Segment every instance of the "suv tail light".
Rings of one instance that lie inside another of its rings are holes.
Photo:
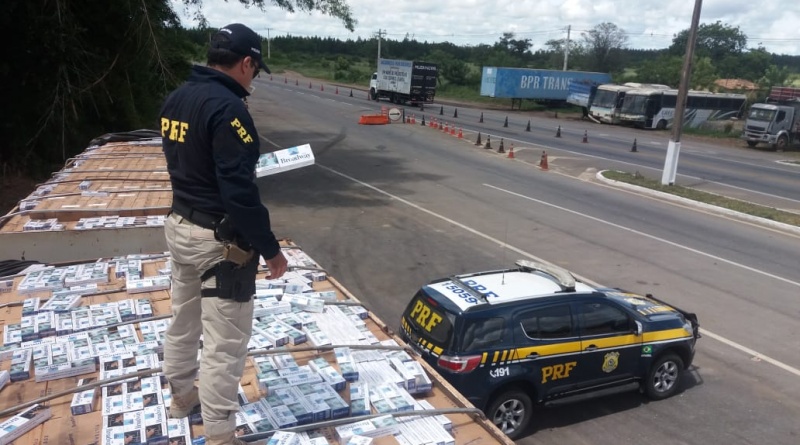
[[[481,361],[482,357],[481,355],[466,356],[462,357],[456,356],[446,356],[440,356],[437,363],[439,367],[454,373],[467,373],[472,371],[477,368]]]

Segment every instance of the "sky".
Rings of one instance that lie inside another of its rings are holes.
[[[449,42],[461,46],[496,43],[505,32],[515,33],[515,39],[531,39],[533,51],[544,49],[548,40],[566,38],[569,27],[571,39],[581,39],[581,35],[603,22],[611,22],[626,32],[629,48],[646,49],[661,49],[669,47],[675,34],[690,27],[694,5],[692,0],[443,0],[347,0],[357,24],[353,33],[348,31],[341,21],[317,13],[298,12],[291,14],[269,3],[264,12],[256,8],[245,8],[236,0],[204,0],[202,11],[212,28],[238,22],[246,24],[264,37],[287,36],[316,36],[342,39],[374,38],[381,30],[387,39],[400,40],[407,37],[423,42]],[[800,0],[704,0],[699,22],[710,24],[718,21],[740,29],[748,38],[748,48],[762,47],[774,54],[800,55]],[[196,26],[185,12],[182,0],[171,0],[186,27]]]

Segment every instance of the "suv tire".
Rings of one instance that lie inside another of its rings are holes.
[[[670,352],[659,357],[653,364],[644,383],[646,395],[653,400],[661,400],[670,397],[676,393],[680,387],[682,373],[684,366],[683,360],[677,355]]]
[[[495,397],[486,411],[486,415],[492,423],[512,440],[519,438],[528,425],[532,414],[532,402],[530,396],[521,390],[515,389],[503,393]]]

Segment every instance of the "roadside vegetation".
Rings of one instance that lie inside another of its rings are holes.
[[[606,171],[602,173],[605,178],[626,183],[677,196],[742,213],[800,227],[800,214],[783,211],[773,208],[758,205],[719,195],[677,185],[662,185],[660,181],[647,178],[637,172],[632,174],[618,171]]]

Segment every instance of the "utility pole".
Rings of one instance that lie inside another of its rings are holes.
[[[267,30],[267,34],[268,52],[268,59],[270,59],[270,37],[269,30],[270,32],[271,28],[266,28]]]
[[[671,138],[669,142],[661,181],[662,185],[674,185],[676,178],[677,167],[680,150],[680,142],[687,98],[691,75],[692,67],[692,61],[697,37],[697,33],[702,5],[702,0],[695,0],[695,4],[690,28],[687,40],[687,46],[684,60],[673,122]]]
[[[378,39],[378,44],[377,65],[379,69],[379,61],[381,57],[381,41],[382,37],[387,33],[384,29],[383,31],[379,29],[377,33]]]
[[[570,37],[571,25],[568,25],[567,32],[567,36],[565,48],[565,53],[563,67],[563,71],[566,71],[568,66],[569,49],[570,45]]]

